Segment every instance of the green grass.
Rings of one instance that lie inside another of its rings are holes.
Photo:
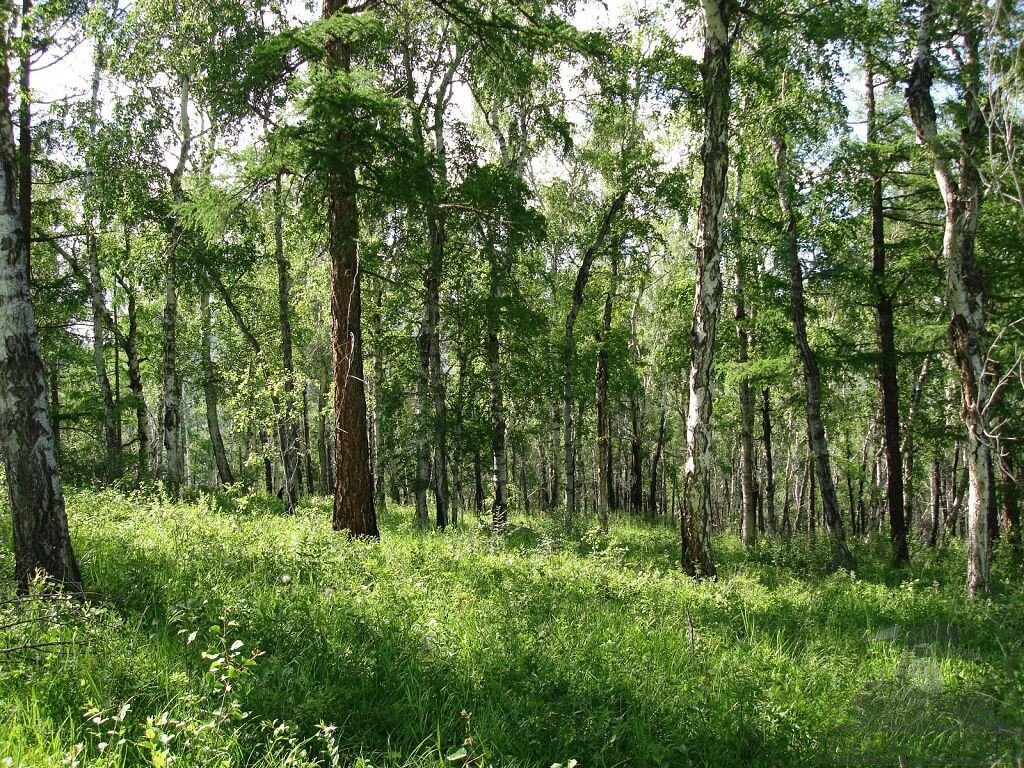
[[[731,537],[715,541],[722,574],[716,583],[695,584],[676,571],[676,532],[620,520],[608,534],[565,535],[551,520],[522,521],[503,542],[471,522],[443,535],[416,531],[409,510],[387,510],[381,544],[348,543],[329,529],[329,500],[309,500],[296,517],[280,516],[259,499],[211,497],[176,505],[150,497],[86,492],[69,495],[69,514],[91,601],[87,607],[42,602],[0,610],[0,627],[29,611],[67,615],[56,626],[33,622],[0,631],[0,646],[61,641],[49,651],[0,655],[0,765],[363,766],[548,766],[579,761],[579,766],[891,764],[1016,764],[1024,748],[1023,573],[999,552],[994,569],[1003,588],[990,599],[971,603],[962,598],[963,555],[955,545],[937,554],[915,550],[912,568],[891,573],[884,542],[861,544],[858,574],[826,574],[827,547],[764,542],[748,556]],[[0,570],[12,572],[10,551],[2,549]]]

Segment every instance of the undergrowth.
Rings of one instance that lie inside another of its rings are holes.
[[[445,534],[417,531],[407,509],[383,512],[381,544],[351,543],[330,530],[330,501],[312,498],[291,518],[258,498],[220,493],[174,504],[158,496],[89,491],[69,495],[69,515],[89,597],[86,603],[0,596],[0,766],[541,766],[685,766],[935,764],[1017,765],[1024,748],[1024,594],[1021,570],[999,551],[994,565],[999,592],[975,603],[963,599],[963,553],[955,541],[937,552],[915,549],[911,567],[892,572],[885,542],[859,543],[857,573],[829,573],[826,543],[763,541],[746,554],[732,536],[715,540],[721,575],[715,583],[695,583],[678,573],[675,529],[619,519],[607,534],[594,530],[569,533],[552,519],[526,519],[499,539],[471,518]],[[9,548],[0,550],[0,572],[13,572]]]

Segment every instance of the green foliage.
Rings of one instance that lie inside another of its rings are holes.
[[[899,755],[905,761],[967,759],[1008,766],[1020,755],[1024,685],[1021,680],[1020,567],[997,557],[1008,592],[975,604],[961,598],[962,551],[915,552],[912,570],[892,573],[884,541],[861,546],[858,573],[827,576],[828,545],[764,540],[747,556],[730,537],[715,542],[722,566],[719,581],[697,585],[677,573],[674,532],[624,520],[573,540],[543,519],[514,527],[504,541],[468,526],[446,536],[416,531],[407,510],[388,512],[381,545],[347,543],[329,530],[328,499],[311,499],[295,517],[282,517],[238,497],[173,505],[155,496],[73,492],[68,503],[90,598],[85,606],[33,597],[24,605],[0,604],[0,644],[60,641],[49,653],[29,650],[0,656],[0,760],[16,766],[300,766],[553,765],[801,765],[816,760],[858,763]],[[39,621],[63,611],[60,623]]]

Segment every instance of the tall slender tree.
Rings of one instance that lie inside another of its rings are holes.
[[[716,573],[710,542],[713,498],[712,479],[712,394],[717,333],[721,308],[722,282],[721,265],[722,221],[727,195],[729,114],[731,101],[731,29],[735,8],[732,0],[705,0],[704,5],[704,56],[701,70],[704,122],[701,155],[703,170],[696,236],[696,277],[692,319],[689,336],[692,354],[689,375],[689,402],[686,423],[686,449],[683,506],[681,519],[682,567],[688,575],[700,578],[714,577]]]
[[[982,342],[985,330],[984,283],[974,252],[983,192],[979,157],[986,133],[981,100],[981,69],[980,50],[984,7],[976,2],[955,3],[954,25],[960,38],[959,54],[962,101],[956,112],[960,134],[959,151],[952,154],[940,134],[937,112],[931,91],[934,77],[934,41],[937,11],[932,0],[925,0],[921,8],[915,57],[905,93],[917,136],[932,166],[946,210],[942,247],[950,315],[949,333],[960,378],[962,416],[967,432],[965,463],[968,471],[967,538],[968,564],[966,590],[971,598],[989,591],[989,538],[987,517],[992,497],[992,457],[987,409],[989,395]]]

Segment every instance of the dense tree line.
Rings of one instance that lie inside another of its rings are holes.
[[[624,10],[605,25],[590,23],[600,4],[512,0],[497,4],[463,0],[326,0],[319,18],[289,6],[236,0],[2,6],[0,77],[0,416],[20,582],[39,570],[74,587],[79,581],[58,480],[159,487],[172,496],[218,486],[277,498],[286,513],[306,494],[334,494],[334,528],[376,538],[378,510],[408,504],[420,525],[443,528],[486,516],[495,535],[506,530],[509,514],[558,514],[572,528],[625,513],[680,526],[682,568],[695,577],[715,576],[712,533],[731,529],[753,548],[759,536],[826,536],[837,567],[855,568],[849,537],[889,536],[895,566],[907,562],[913,537],[933,548],[950,536],[966,539],[968,593],[986,592],[994,542],[1018,552],[1024,344],[1024,196],[1020,182],[1021,16],[1015,5],[974,0],[821,3],[719,0]],[[89,90],[50,100],[32,88],[34,68],[65,56],[90,67]]]

